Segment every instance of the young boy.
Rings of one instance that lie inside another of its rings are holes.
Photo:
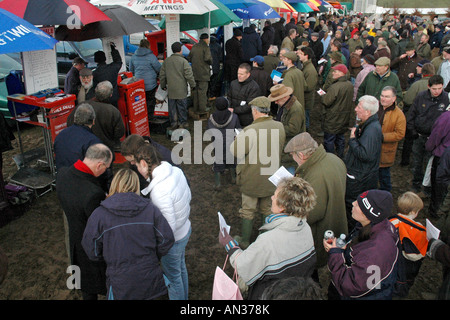
[[[424,257],[427,251],[428,241],[426,237],[426,229],[421,223],[414,221],[417,217],[424,204],[420,197],[416,194],[412,192],[406,192],[398,198],[397,206],[398,208],[398,214],[390,219],[391,223],[398,229],[400,244],[401,254],[398,261],[398,278],[394,293],[398,296],[402,297],[406,297],[418,273]]]

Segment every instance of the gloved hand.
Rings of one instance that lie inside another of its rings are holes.
[[[229,252],[230,250],[239,248],[239,245],[237,241],[228,234],[226,230],[223,230],[224,235],[220,230],[219,233],[219,243],[224,246],[225,246],[226,251]]]

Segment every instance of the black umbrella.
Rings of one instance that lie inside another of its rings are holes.
[[[144,18],[133,11],[125,7],[117,5],[112,5],[110,6],[99,6],[99,9],[105,13],[113,21],[101,21],[88,24],[79,29],[70,29],[65,25],[57,27],[55,34],[55,38],[61,41],[81,41],[98,38],[111,37],[133,34],[134,33],[152,30],[157,30],[157,28],[150,23]]]

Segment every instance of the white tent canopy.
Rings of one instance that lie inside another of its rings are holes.
[[[101,5],[119,5],[127,7],[140,15],[171,14],[203,14],[213,10],[217,10],[219,8],[208,0],[91,0],[91,3],[98,6]]]
[[[430,12],[433,12],[439,15],[445,15],[447,12],[448,8],[398,8],[399,11],[405,14],[410,14],[414,13],[417,9],[417,11],[421,12],[421,14],[426,15]],[[374,13],[382,14],[387,12],[392,13],[394,9],[392,8],[379,7],[377,6]]]

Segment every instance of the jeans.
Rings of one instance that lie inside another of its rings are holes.
[[[324,137],[323,144],[326,151],[332,153],[336,153],[337,156],[342,159],[344,155],[345,143],[345,138],[343,134],[332,134],[324,132]]]
[[[390,167],[380,167],[379,170],[379,189],[382,190],[388,191],[390,192],[392,188],[391,182]]]
[[[180,124],[186,123],[188,120],[188,113],[187,98],[181,99],[170,99],[169,97],[168,102],[169,116],[170,124],[173,125],[177,124],[177,122]]]
[[[161,258],[161,263],[164,275],[168,282],[167,286],[168,288],[169,300],[188,300],[188,274],[185,261],[185,250],[191,234],[191,228],[187,235],[182,239],[176,241],[168,253]]]
[[[306,117],[305,122],[306,128],[308,131],[310,124],[310,109],[305,109],[305,119]]]

